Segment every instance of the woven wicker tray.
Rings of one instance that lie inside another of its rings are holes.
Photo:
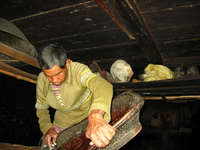
[[[110,144],[104,148],[98,148],[95,146],[89,146],[90,140],[85,137],[85,132],[87,127],[88,121],[87,119],[86,119],[75,125],[59,133],[59,136],[57,140],[57,144],[58,150],[112,150],[117,150],[119,149],[138,134],[141,131],[142,127],[139,121],[139,114],[144,102],[143,98],[139,95],[138,94],[131,91],[127,91],[114,98],[112,102],[111,115],[112,113],[112,119],[110,124],[117,129],[116,135],[114,137],[110,142]],[[118,116],[121,115],[123,116]]]

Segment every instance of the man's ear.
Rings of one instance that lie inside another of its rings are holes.
[[[67,59],[66,62],[66,67],[68,68],[70,65],[70,59]]]

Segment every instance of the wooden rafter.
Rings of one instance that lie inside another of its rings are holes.
[[[0,73],[2,73],[16,78],[22,80],[27,81],[32,83],[36,83],[37,79],[37,76],[26,72],[20,70],[4,63],[0,62]]]
[[[180,100],[180,101],[187,100],[200,100],[200,95],[188,95],[186,96],[166,96],[165,99],[170,101],[177,100],[175,101]],[[143,96],[144,100],[163,100],[163,97],[159,96],[144,96],[144,98]]]
[[[36,59],[29,56],[15,49],[0,42],[0,53],[2,53],[18,60],[28,64],[34,66],[38,68],[40,68],[38,61]]]
[[[116,0],[108,3],[104,3],[100,0],[95,0],[98,4],[124,32],[129,38],[134,39],[132,38],[133,36],[135,40],[137,40],[139,45],[140,45],[142,50],[149,62],[150,63],[162,63],[162,59],[160,55],[159,54],[157,47],[154,42],[146,26],[143,22],[143,19],[141,18],[136,6],[135,7],[132,5],[136,5],[134,3],[130,3],[129,0]]]
[[[39,64],[36,59],[29,56],[15,49],[0,42],[0,53],[4,54],[13,58],[20,61],[33,66],[39,68],[40,68]],[[37,76],[26,72],[18,69],[5,63],[1,62],[0,63],[0,73],[2,73],[16,78],[22,80],[27,81],[32,83],[36,83],[37,79]]]
[[[130,39],[135,39],[135,38],[129,31],[119,20],[106,6],[107,5],[103,5],[105,4],[100,0],[95,0],[98,4],[110,17],[122,30]]]

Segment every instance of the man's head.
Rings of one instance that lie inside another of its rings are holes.
[[[56,65],[57,65],[61,68],[65,68],[66,66],[67,55],[65,50],[62,46],[57,43],[52,43],[54,44],[49,44],[45,46],[42,47],[38,53],[38,61],[42,69],[50,69]]]
[[[56,85],[61,85],[65,80],[67,76],[68,70],[67,72],[70,62],[70,61],[67,57],[67,55],[65,49],[60,45],[56,43],[52,44],[50,44],[43,47],[42,47],[38,53],[38,61],[41,67],[44,74],[48,80],[52,83]]]

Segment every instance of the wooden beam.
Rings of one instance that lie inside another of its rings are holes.
[[[115,0],[103,3],[107,6],[106,8],[101,6],[102,4],[101,0],[96,0],[103,9],[107,14],[111,14],[113,15],[108,15],[113,19],[114,17],[111,16],[115,16],[115,19],[120,23],[116,23],[119,25],[119,24],[125,28],[129,33],[130,35],[134,36],[141,48],[149,63],[162,64],[162,59],[160,55],[157,47],[142,17],[141,16],[136,4],[132,1],[131,2],[128,0]]]
[[[176,100],[200,100],[200,95],[189,95],[185,96],[166,96],[165,99],[169,101],[169,102],[174,100],[178,101]],[[144,100],[163,100],[163,97],[159,96],[144,96],[144,98],[143,96]]]
[[[107,5],[103,5],[105,4],[100,0],[95,0],[100,7],[105,11],[116,24],[121,28],[124,33],[126,33],[127,36],[131,39],[135,39],[135,38],[129,31],[118,19],[106,6]]]
[[[189,96],[200,95],[200,84],[199,86],[200,80],[200,75],[196,76],[180,78],[177,78],[165,80],[151,81],[146,82],[130,83],[132,82],[124,83],[111,83],[113,84],[114,92],[118,93],[122,93],[120,92],[131,90],[139,94],[144,97],[148,97],[157,96],[161,97],[172,96]]]
[[[38,68],[40,68],[38,61],[36,59],[29,56],[23,53],[18,50],[15,49],[0,42],[0,53],[2,53],[18,60],[28,64],[34,66]]]
[[[197,66],[199,66],[200,64],[200,56],[196,55],[197,56],[182,57],[176,58],[178,57],[171,58],[167,58],[163,59],[163,63],[165,66],[172,67],[184,66],[187,67],[194,64]]]
[[[0,62],[0,73],[1,73],[17,78],[17,79],[26,81],[36,84],[37,80],[37,76],[26,72],[20,70],[4,63]]]

